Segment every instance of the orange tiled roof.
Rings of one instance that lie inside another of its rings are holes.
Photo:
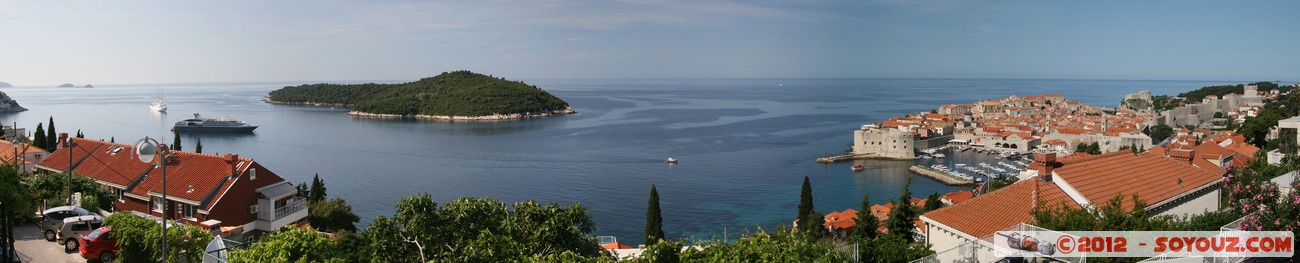
[[[1187,162],[1151,154],[1136,155],[1126,152],[1114,152],[1100,155],[1075,154],[1059,158],[1053,163],[1055,176],[1072,186],[1086,201],[1094,205],[1103,203],[1116,196],[1127,196],[1136,195],[1149,205],[1161,202],[1204,185],[1217,183],[1223,174],[1224,170],[1191,165]],[[1046,184],[1034,179],[1020,181],[1006,187],[971,199],[967,201],[927,213],[925,217],[962,232],[978,238],[1020,223],[1032,221],[1032,217],[1029,213],[1034,205],[1034,190],[1038,189],[1039,206],[1057,206],[1063,204],[1067,207],[1078,208],[1079,203],[1067,196],[1057,183]],[[1127,197],[1122,204],[1125,209],[1132,209],[1133,203]],[[1034,163],[1028,169],[1042,168],[1042,164]],[[1202,162],[1209,163],[1202,159],[1194,158]]]
[[[75,147],[59,149],[38,165],[49,169],[60,171],[67,169],[69,155],[71,151],[75,172],[96,180],[126,187],[134,184],[133,188],[127,189],[129,193],[141,196],[149,196],[153,193],[162,193],[162,170],[141,162],[131,155],[134,150],[132,145],[91,140],[80,139],[75,141]],[[232,173],[231,163],[226,162],[227,156],[180,151],[170,151],[175,156],[166,163],[168,198],[177,198],[200,202],[206,199],[210,200],[202,209],[209,209],[222,194],[236,181],[225,178]],[[270,171],[262,171],[257,174],[258,179],[251,187],[256,188],[284,181],[281,177]],[[243,174],[256,164],[251,158],[238,158],[238,166],[234,169],[233,174]]]
[[[1124,209],[1131,209],[1133,204],[1127,197],[1135,194],[1147,204],[1154,204],[1204,185],[1218,182],[1223,174],[1222,170],[1207,170],[1176,160],[1149,154],[1136,155],[1124,152],[1117,152],[1108,154],[1098,155],[1095,159],[1063,165],[1054,172],[1067,182],[1082,195],[1093,204],[1100,204],[1118,195],[1125,196]]]
[[[942,198],[947,200],[954,204],[963,202],[973,197],[973,192],[968,190],[963,190],[957,191],[945,194]]]
[[[71,160],[75,167],[74,172],[81,175],[90,177],[96,180],[125,187],[129,185],[151,166],[141,162],[131,156],[134,149],[130,145],[113,143],[94,140],[70,139],[74,141],[73,147],[59,149],[52,153],[38,165],[54,170],[65,171],[69,165],[69,153],[72,153]]]
[[[825,221],[824,226],[836,229],[851,229],[856,223],[856,219],[858,219],[857,211],[851,208],[841,212],[833,212],[824,216]]]
[[[1077,204],[1071,202],[1068,196],[1056,186],[1042,183],[1038,180],[1031,179],[1017,182],[1002,188],[973,198],[965,202],[959,203],[926,213],[924,217],[975,237],[984,237],[1017,224],[1031,221],[1035,186],[1039,189],[1039,204],[1048,207],[1054,207],[1062,204],[1072,208],[1078,208]]]
[[[621,249],[628,249],[633,248],[629,245],[624,243],[616,242],[612,242],[612,243],[601,245],[601,248],[606,250]]]
[[[15,156],[27,154],[28,155],[36,153],[45,154],[49,153],[43,149],[31,145],[27,143],[20,143],[18,147],[14,147],[11,143],[0,143],[0,161],[7,163],[11,163],[17,160],[22,160],[22,158],[18,158]]]

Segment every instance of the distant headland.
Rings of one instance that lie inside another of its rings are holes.
[[[312,84],[286,87],[270,92],[265,102],[274,104],[343,107],[351,107],[350,115],[361,117],[430,119],[437,120],[473,121],[514,120],[576,113],[568,103],[535,86],[468,71],[451,71],[413,82],[398,84]]]
[[[72,88],[77,87],[73,84],[69,83],[65,83],[56,87],[63,88]]]
[[[0,82],[0,88],[13,87],[12,85],[6,82]]]
[[[16,101],[11,98],[6,94],[0,91],[0,112],[17,112],[26,111],[27,109],[20,106]]]

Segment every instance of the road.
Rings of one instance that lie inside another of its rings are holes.
[[[15,247],[22,262],[43,263],[47,262],[52,263],[84,263],[88,261],[75,252],[68,253],[64,251],[62,246],[55,242],[45,240],[36,224],[30,223],[26,223],[14,227],[15,243]]]

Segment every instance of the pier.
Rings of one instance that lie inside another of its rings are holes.
[[[938,181],[946,185],[955,186],[970,186],[975,184],[972,180],[965,179],[950,175],[941,171],[938,171],[931,168],[919,165],[914,165],[909,168],[909,171]]]
[[[894,160],[916,160],[919,158],[901,158],[885,157],[879,156],[872,154],[843,154],[845,155],[830,156],[817,158],[814,162],[825,164],[858,159],[871,159]]]

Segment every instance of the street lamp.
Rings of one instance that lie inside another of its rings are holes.
[[[167,255],[166,235],[167,231],[167,192],[166,173],[165,166],[168,153],[166,148],[162,146],[162,144],[155,140],[147,136],[132,144],[135,146],[134,157],[145,164],[154,163],[155,167],[162,169],[162,203],[160,206],[162,210],[162,234],[160,240],[161,246],[161,256],[165,262]]]
[[[75,142],[72,140],[75,138],[67,138],[67,133],[61,133],[60,135],[67,139],[67,146],[69,158],[69,163],[68,167],[65,171],[67,180],[66,183],[69,196],[68,197],[68,205],[72,205],[74,203],[72,187],[72,183],[73,161],[73,155],[75,152]]]
[[[20,156],[18,152],[18,148],[20,147],[21,143],[21,141],[17,138],[13,138],[11,142],[14,148],[14,151],[15,155],[13,161],[15,166],[20,168],[17,168],[21,170],[23,169],[21,168],[18,160]],[[19,173],[22,174],[22,172]]]

